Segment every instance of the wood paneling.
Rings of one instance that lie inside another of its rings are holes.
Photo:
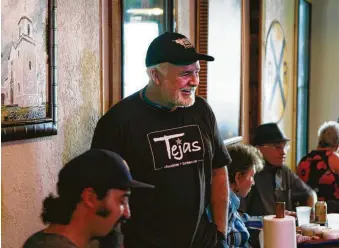
[[[199,53],[208,54],[208,8],[209,4],[208,0],[197,0],[197,19],[196,24],[197,22],[196,37],[196,48]],[[199,85],[197,94],[202,97],[207,98],[207,61],[200,61],[200,83]]]

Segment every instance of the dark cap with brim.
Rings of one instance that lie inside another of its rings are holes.
[[[290,140],[285,136],[283,132],[276,123],[268,123],[260,125],[256,129],[254,135],[254,140],[253,145],[259,145],[276,143],[285,142]]]
[[[126,184],[121,184],[119,188],[154,188],[154,185],[149,184],[138,181],[132,179],[131,181],[130,181]]]
[[[147,51],[145,63],[146,63],[146,67],[154,66],[155,65],[166,62],[176,65],[188,65],[193,63],[199,60],[210,61],[214,61],[213,57],[208,55],[197,53],[194,47],[187,37],[181,34],[177,33],[166,32],[154,39],[149,46]]]
[[[58,190],[59,195],[69,195],[80,194],[84,188],[93,188],[95,191],[104,192],[111,189],[146,188],[154,188],[153,185],[137,181],[133,179],[130,172],[127,164],[119,154],[110,151],[101,149],[91,149],[86,152],[73,159],[64,166],[59,173]]]

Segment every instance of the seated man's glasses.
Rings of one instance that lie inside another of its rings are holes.
[[[266,144],[261,146],[266,147],[272,149],[281,150],[288,151],[290,148],[290,144],[286,143],[279,143],[275,144]]]

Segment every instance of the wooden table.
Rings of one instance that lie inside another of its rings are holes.
[[[298,244],[297,247],[300,248],[339,248],[339,239],[333,240],[327,240],[322,239],[318,240],[313,240],[303,243]]]

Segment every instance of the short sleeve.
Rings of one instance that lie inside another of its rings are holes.
[[[228,166],[231,162],[231,159],[226,147],[224,144],[222,139],[216,122],[215,123],[214,134],[215,148],[215,152],[214,154],[212,166],[214,170],[215,169],[220,168],[224,166]]]
[[[121,155],[123,151],[122,146],[123,148],[122,129],[121,131],[120,125],[117,118],[114,118],[114,114],[110,112],[109,112],[105,115],[99,120],[95,129],[92,141],[91,148],[104,149],[113,151]]]
[[[212,163],[212,168],[215,169],[227,166],[231,163],[231,159],[226,147],[224,144],[222,139],[220,133],[215,116],[210,106],[207,104],[209,108],[210,113],[211,125],[213,133],[214,148],[214,155]]]
[[[295,173],[290,170],[288,170],[291,184],[291,191],[292,197],[309,196],[313,195],[312,194],[312,189],[299,178]]]

